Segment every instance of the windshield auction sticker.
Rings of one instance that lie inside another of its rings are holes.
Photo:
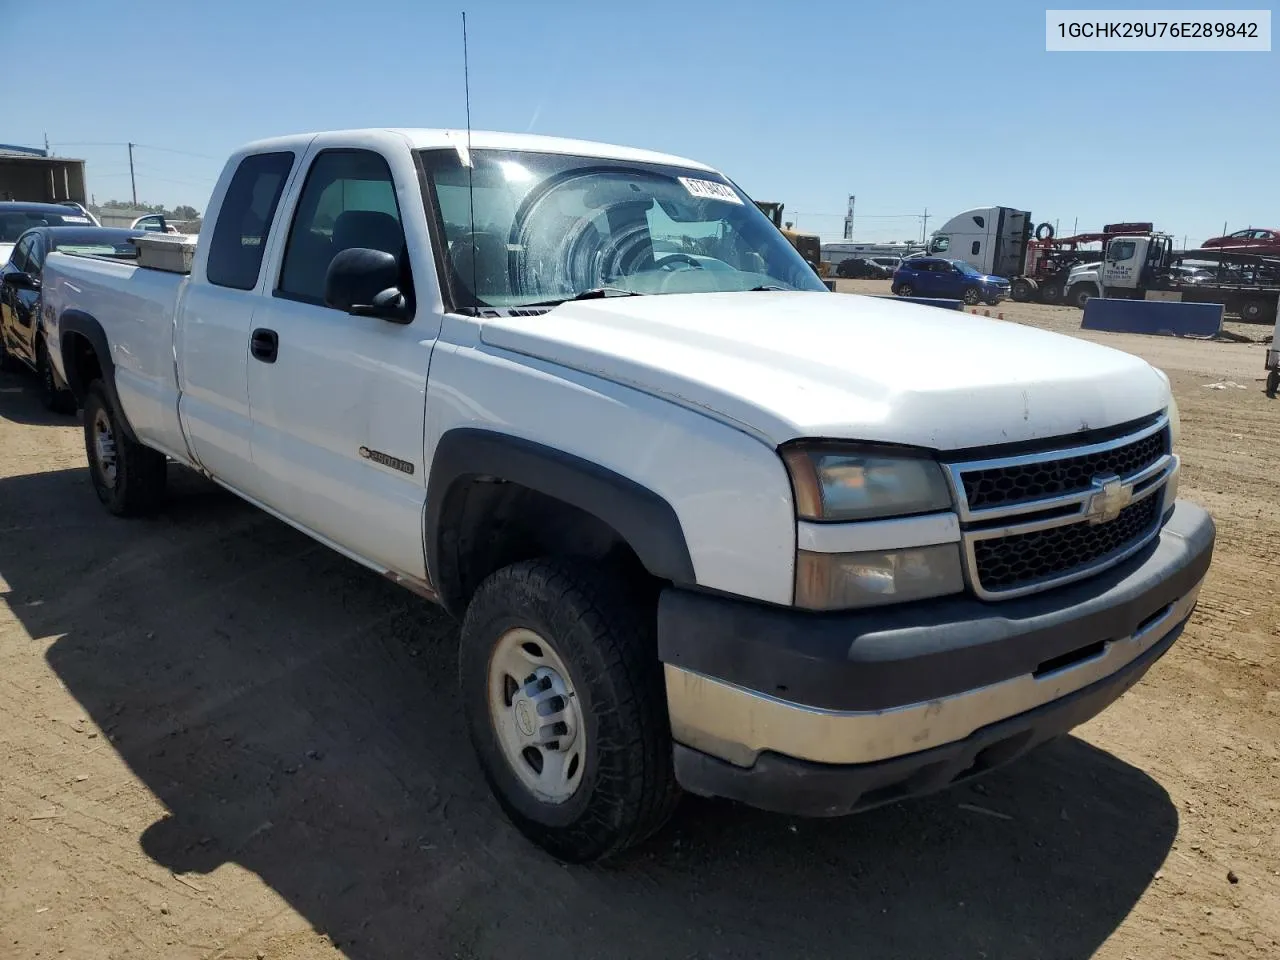
[[[1271,10],[1046,10],[1046,50],[1055,52],[1271,52]]]
[[[726,184],[714,181],[682,177],[678,177],[679,181],[691,195],[702,199],[717,200],[742,205],[743,202],[733,189]]]

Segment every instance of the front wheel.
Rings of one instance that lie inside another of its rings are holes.
[[[1078,284],[1070,289],[1068,296],[1068,300],[1078,308],[1084,309],[1087,303],[1094,295],[1094,288],[1088,284]]]
[[[121,418],[112,405],[102,381],[96,380],[88,386],[84,407],[84,435],[91,480],[98,498],[111,513],[120,516],[142,515],[154,509],[162,501],[167,477],[167,462],[165,456],[130,439],[123,433]]]
[[[469,605],[462,628],[459,658],[460,692],[469,732],[487,782],[507,816],[528,838],[562,861],[587,862],[618,854],[654,833],[668,818],[678,798],[661,668],[656,651],[656,613],[651,600],[630,596],[625,583],[585,564],[546,559],[521,562],[495,572],[482,584]]]
[[[1272,370],[1268,372],[1265,388],[1266,396],[1274,399],[1277,393],[1277,389],[1280,388],[1280,371],[1276,370]]]
[[[963,290],[962,297],[964,303],[970,306],[974,306],[978,304],[982,298],[978,288],[970,287]]]

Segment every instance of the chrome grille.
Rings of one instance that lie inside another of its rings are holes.
[[[1165,487],[1178,468],[1178,459],[1171,453],[1168,420],[1164,417],[1124,436],[1103,442],[1036,453],[951,464],[947,467],[958,503],[968,580],[975,594],[986,599],[1004,599],[1046,589],[1090,576],[1132,555],[1157,534],[1163,513]]]
[[[1072,492],[1088,490],[1095,476],[1115,475],[1122,477],[1130,476],[1157,461],[1168,450],[1164,432],[1157,432],[1112,449],[1060,459],[967,471],[962,475],[966,498],[971,510],[1037,500]]]

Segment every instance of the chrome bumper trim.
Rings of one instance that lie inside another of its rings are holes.
[[[878,711],[850,712],[821,710],[782,700],[665,663],[664,667],[672,734],[676,742],[744,768],[752,766],[761,752],[774,752],[798,759],[831,764],[861,764],[898,757],[961,740],[985,726],[1040,707],[1104,679],[1134,661],[1185,620],[1195,606],[1202,581],[1130,637],[1108,643],[1099,654],[1038,677],[1030,673],[945,698]]]

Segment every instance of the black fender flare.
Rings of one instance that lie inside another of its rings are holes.
[[[89,384],[84,382],[72,362],[74,353],[71,349],[73,336],[81,336],[90,343],[98,360],[105,389],[116,413],[120,425],[129,440],[136,442],[137,438],[120,402],[116,387],[114,365],[107,336],[101,325],[92,315],[77,309],[68,309],[59,316],[59,348],[68,387],[82,405]]]
[[[521,485],[576,507],[610,526],[628,543],[650,575],[682,585],[696,584],[694,568],[680,521],[671,505],[659,495],[632,480],[598,464],[536,442],[487,429],[462,427],[449,430],[440,439],[431,462],[427,488],[424,528],[428,576],[449,609],[457,604],[447,585],[452,578],[443,575],[447,555],[445,511],[449,509],[450,494],[458,482],[477,477],[494,478]]]

